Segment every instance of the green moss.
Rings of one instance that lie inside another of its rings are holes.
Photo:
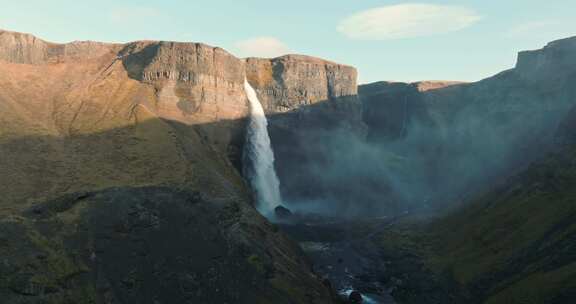
[[[575,277],[576,279],[576,263],[571,264],[546,273],[538,272],[528,276],[506,288],[488,299],[485,304],[498,304],[502,303],[511,304],[532,304],[547,303],[557,294],[562,290],[573,290],[576,286]]]
[[[291,299],[297,303],[308,303],[309,301],[305,293],[305,289],[303,288],[301,284],[296,284],[298,283],[288,281],[287,279],[277,277],[270,280],[271,285],[277,290],[284,294],[283,298],[287,299]]]
[[[255,254],[252,254],[254,255],[250,255],[247,259],[247,262],[254,267],[255,270],[261,275],[265,275],[266,271],[266,269],[265,265],[259,256]]]
[[[378,244],[388,252],[406,252],[420,256],[424,262],[424,267],[431,270],[439,277],[444,273],[450,273],[450,280],[465,289],[475,282],[488,277],[492,278],[486,288],[486,296],[489,304],[504,303],[544,303],[563,291],[576,289],[576,265],[555,264],[555,255],[564,253],[555,251],[560,247],[564,251],[570,250],[569,240],[576,232],[574,217],[576,213],[576,170],[573,164],[576,160],[576,154],[573,150],[571,155],[554,156],[543,162],[533,165],[520,175],[509,180],[505,186],[488,193],[459,210],[430,224],[421,224],[414,227],[398,225],[379,235]],[[528,254],[533,259],[517,259]],[[538,270],[553,268],[557,269],[544,272]]]
[[[63,246],[62,241],[56,238],[54,239],[49,239],[43,236],[35,230],[28,230],[28,237],[37,248],[47,256],[41,261],[34,260],[33,265],[34,269],[36,269],[36,274],[32,277],[31,282],[39,284],[45,287],[56,287],[72,276],[77,274],[89,271],[88,267],[81,263],[73,261]]]
[[[84,304],[96,304],[97,302],[96,289],[91,285],[87,285],[74,289],[73,293],[70,298],[72,299],[71,303]]]
[[[48,275],[44,274],[35,274],[29,279],[28,283],[33,284],[44,287],[45,288],[58,288],[57,282],[49,277]]]

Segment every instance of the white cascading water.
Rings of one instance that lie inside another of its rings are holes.
[[[273,209],[282,203],[279,189],[279,180],[276,173],[274,165],[274,156],[267,128],[267,120],[264,111],[255,91],[245,78],[244,85],[244,89],[249,101],[251,113],[247,130],[245,147],[243,152],[244,174],[248,179],[256,194],[257,209],[265,216],[273,216]]]

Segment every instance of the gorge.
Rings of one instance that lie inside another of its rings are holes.
[[[304,55],[288,55],[276,58],[237,58],[223,49],[199,43],[140,41],[123,44],[91,42],[50,43],[28,34],[0,30],[0,303],[343,303],[338,291],[354,289],[382,303],[531,303],[569,304],[576,296],[576,236],[574,131],[576,96],[576,37],[555,41],[540,50],[519,53],[516,67],[475,83],[425,81],[414,83],[377,82],[358,86],[356,68]],[[279,223],[270,215],[278,204],[290,208],[291,215]]]

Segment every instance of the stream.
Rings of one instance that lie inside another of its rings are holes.
[[[352,291],[359,291],[362,295],[364,303],[392,304],[396,303],[390,294],[390,290],[383,284],[385,280],[386,266],[381,260],[378,249],[369,241],[376,231],[383,229],[393,221],[386,218],[370,219],[370,228],[366,228],[369,233],[358,231],[359,222],[315,220],[311,221],[303,220],[280,224],[281,229],[298,242],[313,264],[313,270],[323,278],[327,279],[334,290],[344,298],[348,298]]]

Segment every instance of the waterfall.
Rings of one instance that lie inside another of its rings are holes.
[[[274,208],[281,204],[281,200],[279,188],[279,182],[274,165],[274,156],[267,128],[267,120],[264,111],[255,91],[245,78],[244,87],[250,106],[250,115],[249,124],[247,128],[246,141],[243,153],[243,172],[245,176],[249,181],[256,194],[257,209],[265,216],[272,216]]]

